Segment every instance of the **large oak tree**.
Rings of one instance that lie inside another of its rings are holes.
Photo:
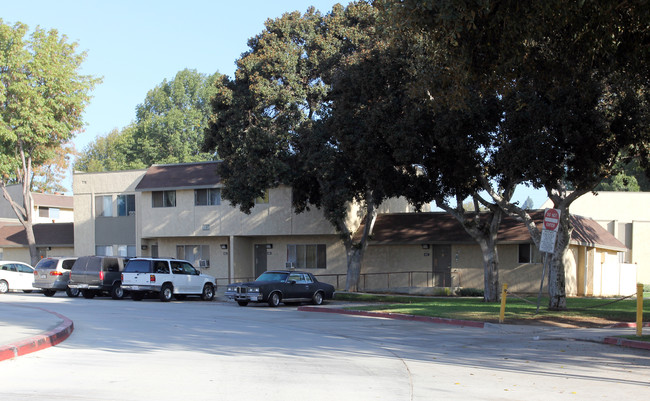
[[[433,44],[423,55],[428,61],[418,73],[417,84],[426,89],[432,100],[453,109],[467,108],[465,100],[474,93],[484,98],[497,96],[503,110],[497,132],[499,140],[494,149],[492,161],[499,171],[505,171],[537,188],[545,188],[556,208],[562,210],[561,226],[549,276],[550,309],[566,308],[564,256],[568,248],[571,229],[569,222],[569,206],[579,196],[594,189],[601,180],[616,173],[621,157],[636,158],[647,171],[650,166],[650,136],[648,128],[648,65],[650,4],[643,2],[594,1],[584,2],[547,1],[543,2],[448,0],[376,0],[376,4],[384,10],[397,35],[425,35]],[[527,212],[493,191],[493,182],[485,180],[483,187],[504,210],[525,220],[535,242],[539,243],[540,234]]]

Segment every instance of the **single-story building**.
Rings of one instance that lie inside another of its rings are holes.
[[[73,223],[51,223],[47,224],[34,224],[33,227],[37,249],[41,258],[51,256],[70,256],[74,254],[74,232]],[[28,246],[26,232],[22,224],[6,224],[0,227],[0,259],[20,261],[31,264],[31,259]]]

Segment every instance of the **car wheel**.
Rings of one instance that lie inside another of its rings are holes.
[[[161,301],[164,302],[170,302],[173,297],[173,289],[172,285],[167,283],[162,286],[159,296]]]
[[[122,299],[124,296],[124,291],[120,283],[115,283],[117,284],[114,284],[111,290],[111,295],[112,299],[117,300]]]
[[[142,292],[131,292],[131,296],[132,300],[137,301],[141,301],[144,297],[144,293]]]
[[[280,304],[281,298],[279,293],[277,292],[272,292],[274,293],[270,294],[268,301],[268,304],[272,307],[276,307]]]
[[[314,293],[313,297],[312,298],[312,304],[317,305],[322,305],[323,301],[323,293],[319,291],[319,292]]]
[[[242,306],[247,306],[249,302],[247,301],[237,301],[238,305],[244,307]]]
[[[7,282],[4,280],[0,280],[0,293],[6,293],[9,291],[9,287]]]
[[[23,290],[24,293],[32,293],[32,290]]]
[[[82,296],[86,299],[93,299],[95,296],[95,292],[92,290],[81,290],[81,292]]]
[[[207,283],[206,283],[203,288],[202,292],[201,297],[203,301],[211,301],[214,297],[214,288],[211,284]]]
[[[71,288],[67,287],[66,290],[66,295],[73,298],[78,296],[80,292],[79,289],[75,288]]]
[[[48,297],[51,297],[55,295],[56,291],[54,290],[48,289],[44,289],[43,292],[44,295]]]

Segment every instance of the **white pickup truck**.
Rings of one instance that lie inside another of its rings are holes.
[[[131,299],[138,301],[142,300],[147,293],[157,293],[161,301],[166,302],[170,301],[173,297],[179,300],[183,299],[188,295],[199,295],[203,300],[208,301],[212,300],[215,294],[216,282],[215,278],[209,275],[202,274],[188,261],[172,259],[146,258],[135,258],[130,260],[124,268],[121,280],[123,289],[131,292]]]

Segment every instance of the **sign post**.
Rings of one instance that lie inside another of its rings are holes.
[[[560,218],[561,210],[557,209],[546,209],[544,213],[544,218],[542,228],[542,233],[539,246],[540,252],[545,252],[544,262],[537,305],[537,313],[539,310],[545,274],[549,258],[548,254],[552,254],[554,251],[557,237],[557,233],[560,225]]]

